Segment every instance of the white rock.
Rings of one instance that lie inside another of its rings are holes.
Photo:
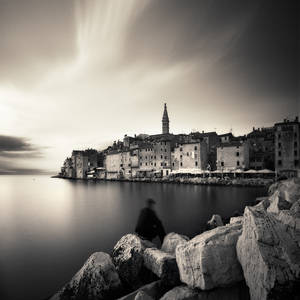
[[[119,274],[123,282],[135,289],[139,287],[143,284],[143,275],[145,275],[143,271],[143,267],[144,263],[143,254],[144,250],[148,247],[156,247],[153,243],[142,239],[135,234],[127,234],[120,239],[114,247],[112,255],[114,263]]]
[[[68,284],[65,285],[62,290],[53,296],[50,300],[64,300],[71,299],[69,300],[85,299],[96,300],[116,298],[120,291],[121,287],[121,282],[109,254],[101,252],[96,252],[90,256],[83,266],[75,275]]]
[[[179,280],[179,274],[175,256],[157,249],[155,248],[147,248],[144,252],[144,262],[145,266],[165,282],[169,284],[175,284],[180,281]]]
[[[224,225],[222,219],[220,215],[216,214],[215,213],[207,223],[208,226],[210,230],[211,229],[215,228],[219,226],[223,226]]]
[[[292,235],[287,232],[286,226],[276,219],[275,216],[262,209],[255,207],[246,207],[244,212],[243,231],[242,235],[238,238],[237,251],[238,258],[242,266],[246,282],[249,287],[252,300],[259,300],[272,299],[276,294],[276,299],[290,299],[295,292],[300,278],[300,250],[299,245]]]
[[[242,223],[243,221],[243,216],[240,216],[236,217],[231,217],[230,220],[230,224],[237,223]]]
[[[177,246],[176,251],[176,258],[179,270],[181,281],[193,288],[200,288],[203,290],[211,289],[216,287],[229,285],[240,281],[243,279],[242,270],[236,255],[236,243],[241,231],[242,225],[239,223],[225,225],[203,233],[197,236],[185,244]]]
[[[177,245],[184,243],[185,243],[190,239],[186,236],[182,235],[173,232],[168,234],[167,234],[164,239],[161,249],[162,251],[170,253],[175,255],[175,252]]]
[[[153,298],[144,292],[143,291],[139,291],[135,297],[134,300],[153,300]]]

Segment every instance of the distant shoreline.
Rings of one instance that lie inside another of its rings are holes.
[[[274,180],[270,179],[255,178],[247,179],[220,179],[216,180],[216,178],[162,178],[145,178],[123,179],[109,179],[87,178],[71,178],[58,175],[54,175],[56,176],[51,176],[51,178],[55,178],[75,180],[92,181],[99,182],[103,181],[114,182],[127,182],[156,183],[165,184],[163,183],[172,184],[179,184],[198,185],[221,186],[258,187],[267,187],[273,183],[274,183]]]

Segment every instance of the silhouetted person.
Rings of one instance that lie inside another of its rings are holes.
[[[143,238],[148,239],[146,240],[152,241],[157,235],[160,239],[161,243],[162,243],[165,236],[165,231],[161,221],[158,218],[154,209],[154,205],[157,203],[152,199],[147,199],[147,206],[141,210],[136,227],[135,232]]]

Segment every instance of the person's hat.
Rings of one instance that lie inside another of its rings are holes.
[[[148,205],[152,204],[156,204],[156,201],[154,199],[150,198],[147,199],[147,203]]]

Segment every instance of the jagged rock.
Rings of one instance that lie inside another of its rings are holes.
[[[229,287],[223,288],[217,288],[212,290],[206,291],[202,291],[198,289],[193,289],[185,285],[178,286],[167,292],[160,300],[221,300],[219,299],[226,300],[249,300],[250,298],[248,289],[244,282],[240,284]]]
[[[172,284],[179,282],[179,274],[175,256],[157,249],[155,248],[147,248],[144,252],[144,262],[145,266],[165,282]]]
[[[185,244],[177,246],[176,251],[176,258],[180,274],[180,280],[193,288],[200,288],[204,290],[210,289],[217,287],[229,285],[241,281],[243,278],[242,270],[236,255],[236,243],[241,231],[242,225],[239,223],[234,223],[219,227],[201,234],[192,239]]]
[[[300,249],[293,235],[288,233],[285,225],[275,218],[275,216],[262,209],[255,207],[246,207],[244,212],[243,231],[242,235],[238,238],[237,251],[238,258],[242,266],[246,282],[250,289],[251,300],[278,299],[297,299],[293,297],[299,295],[300,279]]]
[[[96,252],[90,256],[83,266],[76,274],[69,283],[64,286],[62,290],[53,296],[50,300],[75,300],[88,299],[92,300],[111,299],[115,298],[119,295],[121,288],[121,282],[117,272],[109,254],[101,252]]]
[[[143,291],[139,291],[135,297],[134,300],[153,300],[153,298],[144,292]]]
[[[237,223],[242,223],[243,221],[243,216],[240,216],[236,217],[231,217],[230,220],[230,224]]]
[[[161,249],[163,251],[175,255],[175,252],[177,245],[184,243],[190,239],[186,236],[182,235],[172,232],[172,233],[167,234],[164,239]]]
[[[273,195],[275,191],[279,191],[279,196],[284,200],[289,202],[292,203],[300,199],[300,178],[294,178],[286,180],[277,182],[271,185],[269,189],[269,195]]]
[[[265,197],[263,200],[256,205],[254,206],[258,209],[266,210],[269,206],[270,204],[269,197]]]
[[[120,300],[134,300],[136,296],[139,292],[143,292],[145,293],[154,299],[158,299],[164,295],[171,287],[165,284],[160,280],[148,284],[141,287],[137,290],[119,299]]]
[[[224,225],[222,219],[220,215],[214,214],[211,219],[207,222],[208,228],[209,229],[213,229],[219,226],[223,226]]]
[[[290,210],[282,210],[274,217],[282,223],[286,225],[291,229],[295,231],[299,231],[300,234],[300,200],[296,202],[291,206]]]
[[[112,253],[113,261],[120,276],[123,282],[131,288],[136,289],[145,283],[146,279],[145,279],[148,275],[151,277],[147,271],[144,267],[144,261],[143,254],[144,250],[148,247],[155,247],[155,245],[149,241],[142,239],[134,234],[127,234],[120,239],[115,246]]]
[[[276,190],[269,198],[270,205],[269,206],[267,209],[268,212],[273,213],[278,213],[281,211],[279,210],[284,210],[289,209],[292,205],[292,203],[287,201],[282,197],[281,198],[281,194],[279,190]]]

